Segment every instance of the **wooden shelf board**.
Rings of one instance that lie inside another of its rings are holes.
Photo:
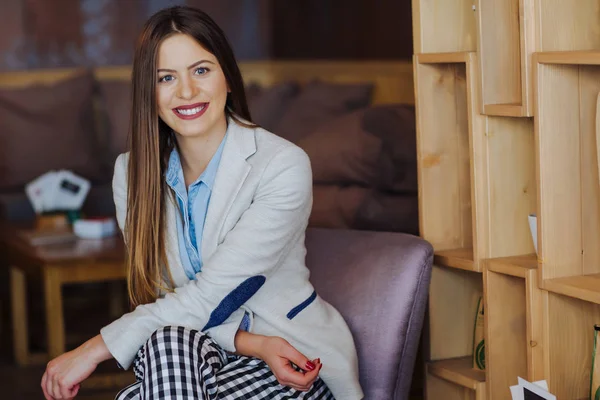
[[[472,367],[473,361],[471,356],[428,362],[427,369],[430,374],[453,383],[469,389],[476,390],[480,384],[486,380],[485,371],[476,370]]]
[[[488,259],[484,260],[487,266],[490,271],[518,277],[525,278],[530,270],[537,269],[538,265],[537,254],[529,254],[527,255],[523,255]]]
[[[440,250],[434,252],[434,264],[447,267],[451,267],[471,271],[478,271],[475,266],[472,248],[460,248],[462,249]]]
[[[483,110],[483,115],[495,116],[518,117],[526,116],[524,108],[522,104],[518,103],[512,104],[485,104]]]
[[[449,52],[447,53],[423,53],[417,55],[418,62],[422,64],[431,64],[454,63],[464,63],[469,61],[472,56],[473,52]]]
[[[576,298],[596,304],[600,304],[600,274],[587,275],[549,279],[543,281],[543,288],[549,291],[567,296]]]
[[[600,65],[600,51],[594,50],[588,51],[569,51],[547,52],[534,53],[534,62],[545,64],[561,64],[584,65]]]

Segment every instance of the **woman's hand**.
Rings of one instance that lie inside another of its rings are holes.
[[[322,366],[319,359],[314,360],[310,360],[297,350],[283,338],[257,335],[241,330],[237,334],[235,340],[236,349],[239,354],[259,358],[267,363],[276,377],[279,383],[285,386],[289,386],[301,391],[308,391],[317,378]],[[298,372],[290,363],[295,364],[303,370]]]
[[[81,382],[91,375],[99,363],[112,357],[101,336],[98,335],[72,351],[65,353],[49,362],[46,370],[42,378],[41,385],[46,400],[67,399],[71,399],[75,397],[79,391]]]

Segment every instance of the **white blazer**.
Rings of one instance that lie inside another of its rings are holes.
[[[312,174],[309,157],[299,147],[261,128],[252,129],[244,127],[229,118],[228,133],[206,217],[202,243],[203,267],[194,280],[188,280],[180,260],[176,219],[181,217],[175,202],[169,199],[166,209],[166,247],[168,263],[176,288],[153,303],[141,306],[101,329],[101,334],[110,352],[123,368],[129,368],[138,350],[149,338],[153,332],[164,326],[175,325],[208,332],[219,345],[229,351],[235,351],[234,338],[246,310],[251,316],[250,333],[283,337],[310,359],[320,358],[323,365],[320,375],[338,400],[363,399],[363,394],[358,377],[358,364],[354,341],[346,323],[339,312],[314,292],[305,263],[305,232],[312,205]],[[127,201],[127,173],[128,153],[120,155],[116,161],[113,180],[113,191],[119,227],[124,230]]]

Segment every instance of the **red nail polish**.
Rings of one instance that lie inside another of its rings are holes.
[[[322,363],[320,362],[320,358],[317,358],[316,361],[317,365],[318,364]]]
[[[314,370],[315,368],[315,363],[314,365],[311,361],[307,361],[306,364],[305,369],[309,370],[310,371]]]

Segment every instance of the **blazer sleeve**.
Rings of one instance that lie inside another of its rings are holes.
[[[278,151],[264,169],[251,206],[244,212],[234,228],[229,231],[210,259],[206,260],[200,273],[196,275],[196,280],[190,282],[150,304],[142,305],[102,329],[101,334],[109,350],[122,367],[129,368],[138,350],[154,331],[164,326],[179,325],[197,329],[219,331],[215,328],[226,322],[241,306],[259,290],[266,280],[275,272],[291,249],[305,232],[312,204],[312,174],[309,157],[297,146],[291,145]],[[232,332],[239,326],[239,318],[233,318],[238,325],[230,323],[231,329],[227,329],[230,339],[229,345],[233,346]],[[120,210],[117,205],[117,218],[122,218],[118,225],[123,226],[125,210]],[[116,196],[120,188],[114,188]]]

